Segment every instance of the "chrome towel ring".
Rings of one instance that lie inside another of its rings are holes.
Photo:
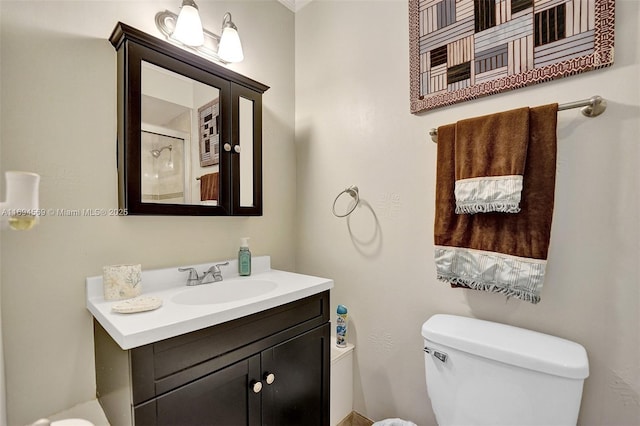
[[[340,217],[345,217],[351,214],[359,204],[359,191],[357,186],[353,185],[340,192],[335,199],[333,205],[333,214],[337,217],[342,218]],[[352,197],[355,201],[345,214],[338,214],[336,211],[336,204],[338,200],[343,194],[347,194]]]

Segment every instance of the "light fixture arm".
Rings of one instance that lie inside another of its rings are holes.
[[[182,6],[190,6],[196,9],[196,10],[200,10],[199,9],[197,5],[194,0],[183,0],[182,2]]]
[[[222,27],[223,31],[225,27],[229,27],[237,31],[237,26],[233,23],[231,13],[228,12],[227,11],[223,17]]]

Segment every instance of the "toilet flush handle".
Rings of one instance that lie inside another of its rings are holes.
[[[428,347],[424,347],[424,352],[425,352],[432,355],[442,362],[442,363],[446,363],[448,356],[446,353],[439,351],[433,349]]]

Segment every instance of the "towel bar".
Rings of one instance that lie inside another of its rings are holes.
[[[592,118],[601,115],[606,109],[607,105],[606,100],[600,96],[596,95],[588,99],[581,100],[558,105],[558,111],[560,111],[582,107],[581,111],[584,116]],[[434,143],[437,143],[437,128],[432,128],[429,132],[430,137]]]

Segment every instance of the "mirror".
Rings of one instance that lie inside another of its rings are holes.
[[[254,206],[253,189],[253,144],[251,143],[254,139],[253,134],[253,102],[249,99],[240,96],[239,101],[239,116],[240,132],[239,143],[242,154],[240,157],[240,205],[244,207],[249,207]]]
[[[118,164],[119,208],[130,214],[211,215],[262,215],[262,203],[261,96],[268,87],[166,42],[143,33],[119,22],[110,39],[118,54]]]
[[[142,66],[141,125],[141,178],[142,203],[187,204],[216,206],[219,201],[220,120],[219,109],[220,90],[202,83],[143,61]]]

